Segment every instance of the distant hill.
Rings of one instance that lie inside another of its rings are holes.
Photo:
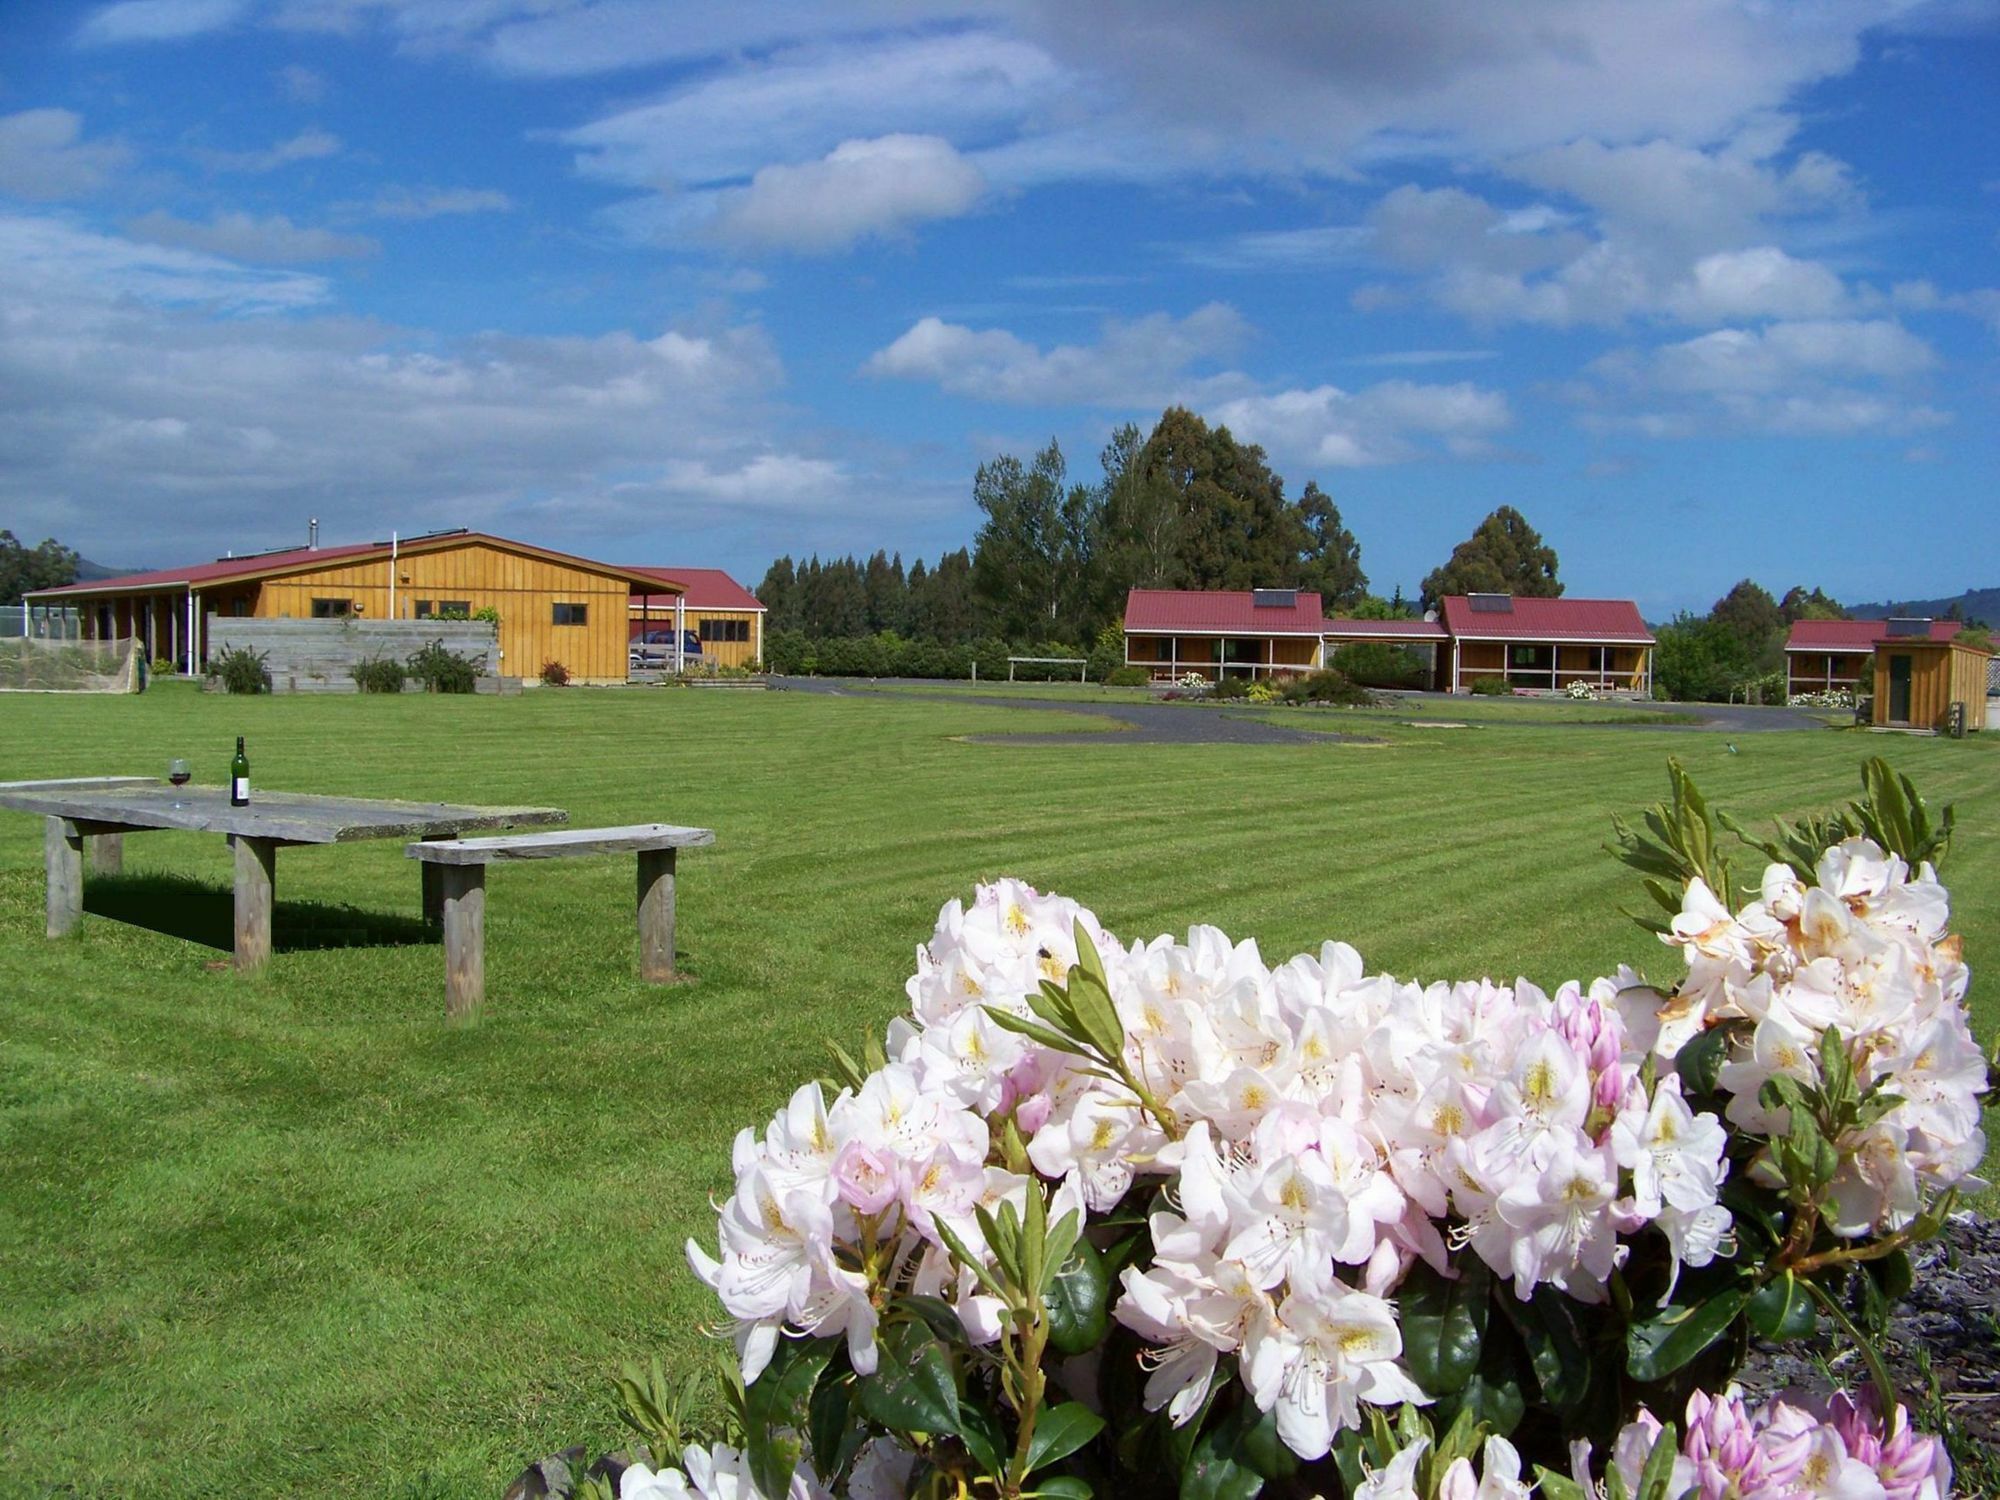
[[[90,582],[102,579],[121,576],[142,570],[134,568],[105,566],[87,559],[79,558],[77,572],[77,582]]]
[[[1956,603],[1965,619],[1985,621],[1988,625],[2000,626],[2000,587],[1968,590],[1956,597],[1848,605],[1849,613],[1858,618],[1878,619],[1901,616],[1941,618]]]

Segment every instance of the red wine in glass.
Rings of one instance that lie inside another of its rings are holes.
[[[168,772],[168,779],[175,789],[177,794],[173,806],[179,808],[185,805],[179,799],[177,792],[191,780],[191,766],[185,758],[175,758],[170,761]]]

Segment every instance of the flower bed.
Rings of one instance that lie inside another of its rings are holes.
[[[1686,972],[1663,989],[1628,968],[1586,984],[1417,983],[1379,974],[1337,941],[1274,966],[1213,928],[1125,945],[1076,902],[1003,879],[945,907],[906,987],[911,1007],[857,1063],[837,1053],[844,1087],[803,1086],[764,1130],[740,1133],[716,1249],[690,1243],[690,1262],[730,1316],[743,1383],[736,1446],[689,1447],[680,1471],[627,1470],[622,1495],[1364,1495],[1467,1500],[1543,1496],[1944,1496],[1951,1481],[1943,1446],[1913,1431],[1866,1336],[1909,1281],[1908,1246],[1934,1233],[1981,1155],[1986,1064],[1963,1009],[1968,977],[1934,871],[1951,831],[1879,760],[1866,768],[1864,801],[1823,819],[1750,843],[1764,863],[1756,898],[1738,907],[1716,820],[1676,766],[1672,799],[1619,841],[1663,910],[1654,927]],[[1861,1396],[1750,1407],[1724,1389],[1752,1331],[1781,1342],[1814,1334],[1823,1318],[1860,1344],[1875,1387]]]

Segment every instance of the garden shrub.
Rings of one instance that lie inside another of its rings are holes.
[[[218,678],[229,694],[254,694],[270,692],[272,687],[268,666],[268,652],[257,652],[248,647],[230,647],[210,658],[205,675]]]
[[[1545,993],[1524,980],[1429,985],[1369,973],[1355,950],[1337,942],[1272,967],[1210,927],[1127,947],[1076,902],[1003,879],[946,905],[906,987],[910,1008],[857,1062],[835,1047],[838,1094],[807,1082],[767,1125],[739,1137],[716,1249],[690,1243],[689,1261],[731,1319],[744,1389],[731,1400],[738,1443],[682,1451],[697,1494],[1047,1496],[1346,1496],[1361,1500],[1491,1500],[1821,1495],[1942,1497],[1952,1472],[1941,1443],[1910,1429],[1863,1326],[1910,1280],[1908,1246],[1935,1233],[1978,1160],[1986,1064],[1963,1007],[1968,977],[1933,868],[1949,851],[1950,829],[1879,759],[1865,766],[1863,800],[1763,840],[1712,814],[1678,766],[1643,835],[1617,824],[1619,848],[1661,910],[1645,924],[1679,952],[1685,976],[1656,990],[1631,971]],[[1862,1345],[1877,1396],[1750,1405],[1723,1389],[1752,1331],[1780,1342],[1812,1333],[1820,1313]],[[647,1464],[622,1480],[625,1500],[689,1494],[688,1479]],[[1725,827],[1767,868],[1747,887],[1727,862]]]
[[[1251,686],[1249,678],[1225,675],[1210,685],[1208,696],[1215,701],[1243,700],[1250,696]]]
[[[465,694],[474,692],[477,679],[484,667],[484,656],[475,657],[449,651],[438,638],[408,657],[407,664],[410,676],[423,683],[426,692]]]
[[[351,675],[362,693],[401,693],[409,674],[404,664],[394,658],[377,657],[364,660],[351,667]]]
[[[1429,670],[1424,660],[1412,648],[1381,642],[1356,642],[1342,645],[1335,650],[1329,664],[1352,680],[1371,687],[1413,689],[1425,687],[1429,680]]]
[[[1103,676],[1102,681],[1105,686],[1126,687],[1142,687],[1148,685],[1151,679],[1150,671],[1145,667],[1129,665],[1114,668]]]
[[[1482,696],[1508,696],[1512,691],[1504,677],[1496,675],[1483,675],[1472,680],[1468,688],[1472,694]]]
[[[543,662],[539,672],[539,679],[544,686],[561,687],[569,685],[571,678],[571,673],[565,664],[556,659],[548,659]]]
[[[1310,703],[1343,706],[1366,706],[1374,702],[1373,695],[1337,670],[1326,668],[1286,679],[1279,690],[1285,702],[1296,704]]]

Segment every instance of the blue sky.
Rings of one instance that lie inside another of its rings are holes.
[[[1575,0],[1200,4],[1156,0],[661,4],[645,0],[124,0],[110,5],[13,4],[0,11],[0,524],[113,564],[162,565],[300,540],[312,515],[330,542],[465,524],[613,560],[724,566],[752,584],[775,553],[938,552],[972,539],[971,473],[983,459],[1060,440],[1074,478],[1092,479],[1109,432],[1179,401],[1265,447],[1292,494],[1316,478],[1357,536],[1374,587],[1410,591],[1496,503],[1517,505],[1559,551],[1570,592],[1636,597],[1650,618],[1709,603],[1745,574],[1860,601],[2000,583],[2000,149],[2000,4]]]

